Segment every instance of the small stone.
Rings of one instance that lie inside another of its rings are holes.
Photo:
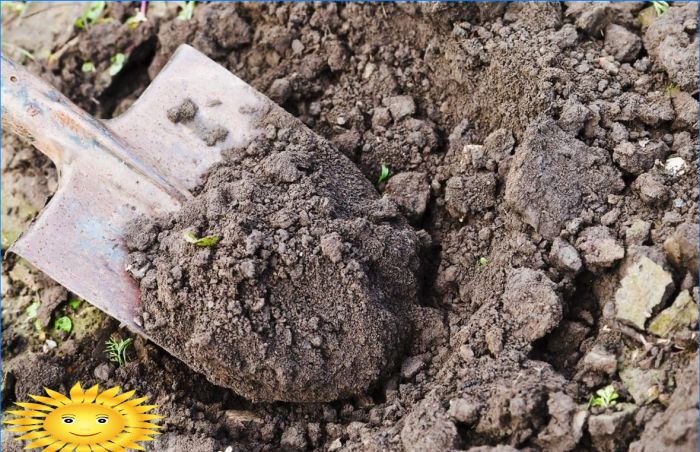
[[[423,358],[419,356],[410,357],[403,362],[401,368],[401,377],[406,380],[412,379],[425,365]]]
[[[668,146],[664,143],[659,141],[640,143],[632,143],[628,141],[623,141],[615,147],[613,154],[613,160],[626,172],[630,174],[637,175],[649,170],[653,167],[656,160],[663,160],[668,152]]]
[[[384,99],[383,104],[388,107],[394,120],[397,121],[406,116],[409,116],[414,114],[416,110],[415,102],[411,96],[404,95],[402,96],[395,96]]]
[[[291,44],[291,47],[294,54],[299,55],[302,53],[305,47],[301,41],[297,39],[294,39]]]
[[[584,368],[597,372],[603,373],[613,377],[617,369],[617,357],[612,353],[608,352],[605,348],[600,345],[596,345],[583,357],[583,364]]]
[[[329,446],[328,450],[329,452],[333,452],[339,450],[343,447],[343,444],[341,438],[336,438]]]
[[[583,265],[578,252],[573,246],[566,241],[560,238],[555,238],[550,251],[550,258],[552,262],[558,269],[576,274],[581,270]]]
[[[686,129],[695,130],[697,129],[698,115],[698,101],[685,91],[681,91],[672,96],[672,103],[676,117],[672,127],[677,130],[682,130]]]
[[[689,271],[693,274],[697,275],[698,269],[698,223],[684,223],[676,227],[674,232],[664,243],[664,249],[669,260],[675,268]]]
[[[651,228],[651,224],[648,222],[640,219],[636,219],[625,231],[625,242],[628,246],[631,245],[641,245],[645,243],[648,239]]]
[[[564,105],[558,122],[561,129],[576,135],[583,129],[585,122],[592,117],[592,111],[576,100],[568,99]]]
[[[509,129],[498,129],[487,136],[487,137],[484,141],[483,146],[484,152],[488,159],[495,161],[497,163],[510,155],[514,148],[515,144],[515,140],[512,133]]]
[[[619,374],[623,385],[630,394],[637,405],[643,405],[651,402],[657,399],[666,379],[666,372],[660,369],[644,369],[628,367],[621,370]]]
[[[585,264],[588,269],[594,273],[612,266],[618,261],[624,257],[625,253],[624,249],[613,236],[609,228],[601,226],[587,228],[581,232],[577,241],[576,246],[581,253]]]
[[[671,275],[660,266],[644,255],[636,263],[628,267],[626,275],[621,281],[621,285],[615,294],[616,318],[632,325],[640,330],[644,330],[646,321],[652,314],[655,308],[662,305],[668,298],[674,290],[674,283]]]
[[[107,363],[102,363],[95,368],[93,372],[94,376],[99,380],[103,382],[107,381],[109,379],[111,371],[110,365]]]
[[[693,300],[688,290],[683,290],[676,298],[672,305],[664,310],[655,317],[651,322],[648,329],[652,333],[661,337],[667,337],[672,333],[678,332],[687,329],[695,330],[698,320],[698,306]]]
[[[631,62],[635,60],[642,47],[642,43],[640,37],[636,34],[617,24],[609,24],[605,30],[605,50],[615,58],[618,62]]]
[[[268,96],[274,101],[279,104],[284,104],[288,100],[291,95],[291,85],[289,81],[285,78],[278,78],[273,81],[270,86],[268,90]]]
[[[426,210],[430,195],[430,188],[426,173],[418,172],[404,172],[392,176],[388,181],[385,189],[384,194],[397,204],[400,210],[412,224],[416,224],[421,220]]]
[[[374,109],[372,120],[372,126],[374,130],[380,127],[386,127],[390,124],[392,120],[390,112],[388,108],[380,107]]]
[[[619,208],[614,208],[602,216],[600,222],[605,226],[611,226],[616,223],[620,216],[621,212]]]
[[[483,169],[487,168],[488,164],[488,160],[484,150],[484,146],[480,145],[469,144],[464,146],[463,151],[463,155],[467,156],[468,154],[468,159],[463,160],[470,162],[473,167],[477,169]]]
[[[474,424],[479,418],[479,412],[480,408],[479,405],[470,402],[462,398],[450,400],[448,414],[456,421],[468,425]]]
[[[280,445],[287,448],[296,451],[306,450],[307,446],[307,441],[305,429],[301,427],[296,425],[292,425],[285,430],[282,435],[280,441]]]

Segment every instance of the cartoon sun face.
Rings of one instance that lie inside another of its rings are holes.
[[[142,405],[146,398],[132,398],[134,391],[119,394],[120,388],[116,387],[100,392],[97,385],[83,391],[79,382],[70,390],[70,398],[60,393],[44,388],[49,397],[30,395],[37,403],[16,403],[25,410],[11,410],[7,412],[21,417],[3,422],[15,426],[8,430],[24,434],[16,439],[31,441],[25,449],[40,448],[49,452],[61,450],[96,451],[125,451],[129,449],[145,450],[136,442],[154,440],[151,436],[159,434],[159,425],[148,422],[163,417],[149,413],[156,405]]]

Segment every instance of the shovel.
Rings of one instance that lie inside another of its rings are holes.
[[[54,162],[59,172],[58,190],[33,223],[8,250],[19,255],[63,286],[143,336],[148,337],[135,319],[141,311],[140,289],[126,270],[127,251],[123,237],[126,224],[140,215],[152,216],[175,211],[191,196],[191,191],[201,183],[206,172],[222,158],[222,150],[247,145],[260,131],[255,128],[261,113],[278,106],[237,77],[190,46],[182,45],[144,93],[127,112],[116,118],[104,121],[94,119],[49,85],[29,73],[19,65],[2,56],[2,127],[27,139]],[[184,104],[198,106],[192,120],[176,122],[172,118],[173,110]],[[176,350],[167,351],[179,357]]]

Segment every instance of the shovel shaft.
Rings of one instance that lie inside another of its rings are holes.
[[[190,196],[188,191],[170,184],[151,168],[138,159],[127,145],[102,122],[93,118],[50,85],[30,73],[20,65],[3,56],[1,58],[2,98],[2,127],[28,140],[54,162],[60,172],[78,158],[95,159],[113,158],[141,176],[149,179],[180,202],[186,199]]]

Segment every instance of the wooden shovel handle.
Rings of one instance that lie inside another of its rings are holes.
[[[29,139],[34,146],[50,158],[60,171],[76,159],[83,158],[93,160],[113,158],[138,174],[149,179],[181,202],[191,196],[186,190],[173,186],[161,177],[157,172],[137,158],[129,146],[105,125],[74,104],[52,86],[30,73],[20,65],[1,55],[2,111],[2,127],[22,137]]]

